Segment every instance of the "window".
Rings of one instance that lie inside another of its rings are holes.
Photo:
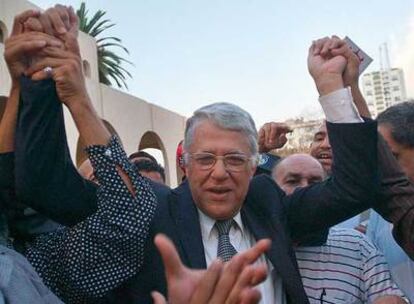
[[[7,29],[5,25],[1,20],[0,23],[0,43],[3,44],[4,44],[5,40],[7,38],[8,32],[7,34]]]
[[[87,60],[83,60],[82,65],[83,63],[83,71],[85,76],[89,78],[91,77],[91,70],[89,62]]]
[[[399,87],[398,86],[394,86],[393,89],[393,91],[399,91]]]

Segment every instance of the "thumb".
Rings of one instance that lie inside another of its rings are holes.
[[[154,292],[151,292],[151,295],[154,302],[154,304],[167,304],[167,302],[164,296],[160,293],[156,291],[152,291]]]
[[[154,240],[154,242],[160,253],[164,264],[165,270],[166,275],[167,279],[171,277],[178,276],[181,274],[184,268],[176,249],[174,245],[169,238],[162,234],[157,234]]]

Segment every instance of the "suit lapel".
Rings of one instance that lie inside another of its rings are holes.
[[[277,274],[282,278],[283,283],[283,287],[292,303],[308,303],[306,294],[305,294],[299,272],[296,267],[292,256],[289,252],[290,243],[286,240],[286,233],[278,219],[275,217],[270,221],[268,216],[258,215],[247,208],[242,208],[242,219],[256,240],[267,238],[271,239],[272,243],[270,250],[266,255],[269,260],[275,269]]]
[[[173,197],[171,206],[172,216],[177,227],[178,237],[181,247],[183,260],[189,267],[197,269],[202,269],[206,268],[206,263],[204,249],[201,234],[201,230],[199,222],[199,218],[196,207],[193,201],[191,193],[187,182],[183,182],[180,186],[173,191]]]

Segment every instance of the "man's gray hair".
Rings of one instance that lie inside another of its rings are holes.
[[[390,127],[392,136],[395,141],[403,146],[414,147],[414,101],[408,101],[390,107],[378,115],[377,120],[379,124],[387,125]]]
[[[219,103],[214,103],[203,107],[195,111],[192,117],[187,120],[186,125],[184,139],[184,150],[189,151],[189,147],[191,146],[196,127],[202,122],[208,120],[220,128],[227,130],[237,131],[246,135],[248,139],[250,147],[250,151],[255,158],[258,155],[257,132],[255,124],[250,114],[241,108],[233,104],[221,102]]]

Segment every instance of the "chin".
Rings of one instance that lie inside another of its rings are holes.
[[[223,206],[214,206],[213,208],[209,208],[206,213],[208,216],[216,220],[223,220],[228,219],[234,217],[237,212],[237,211],[232,210],[234,209],[223,208]],[[215,202],[211,204],[216,204],[216,202]]]

